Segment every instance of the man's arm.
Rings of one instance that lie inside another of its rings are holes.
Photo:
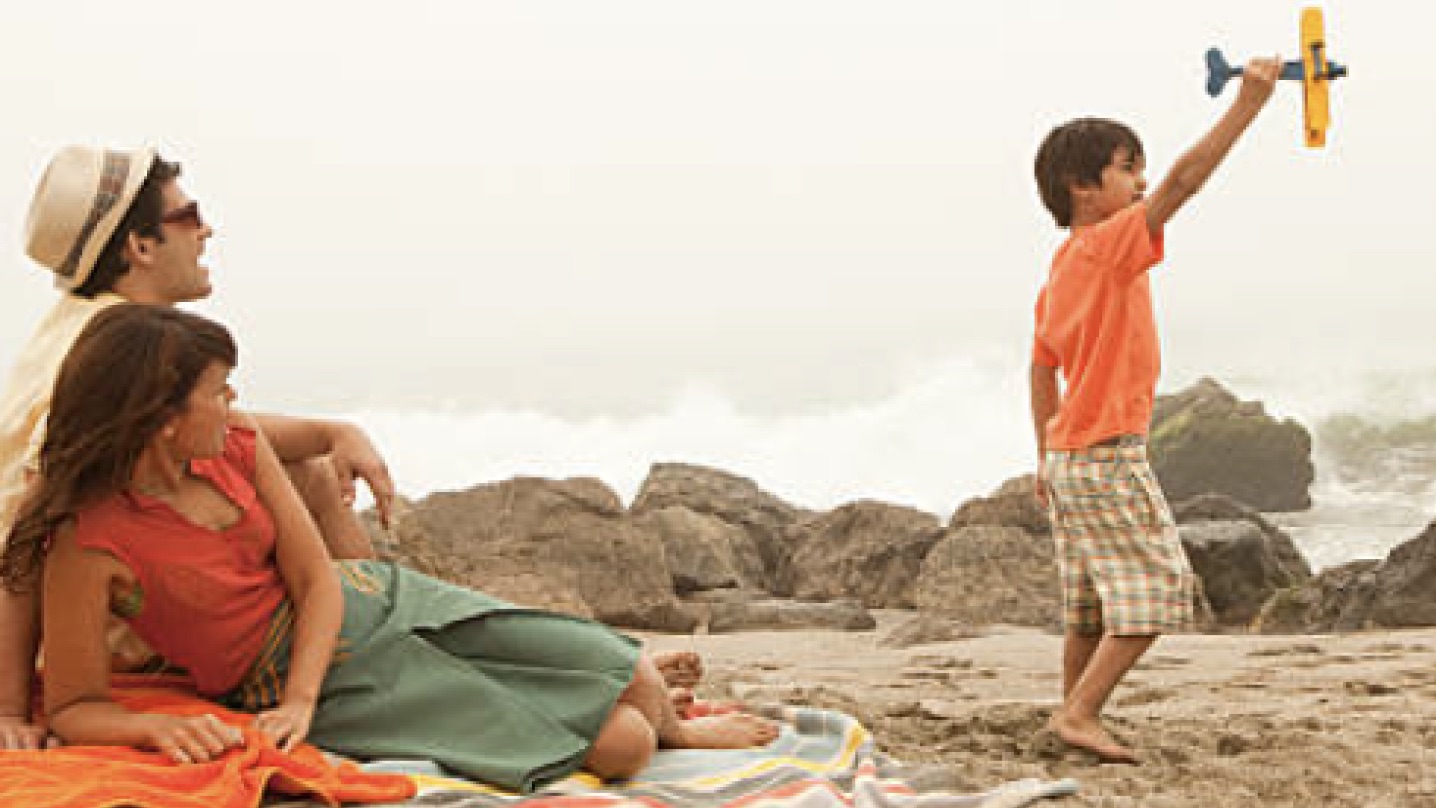
[[[268,414],[250,413],[282,463],[287,464],[327,456],[332,461],[345,504],[352,505],[355,499],[355,479],[362,478],[371,490],[382,524],[389,526],[396,490],[386,463],[366,434],[357,426],[345,422]]]
[[[1181,156],[1148,200],[1146,213],[1149,230],[1156,235],[1180,208],[1199,191],[1270,98],[1281,67],[1280,59],[1260,59],[1252,59],[1244,68],[1240,92],[1230,108],[1200,141]]]
[[[1047,505],[1047,494],[1045,484],[1045,457],[1047,425],[1057,413],[1060,403],[1061,395],[1056,368],[1034,362],[1030,369],[1030,387],[1031,409],[1038,456],[1038,469],[1035,490],[1040,502]]]

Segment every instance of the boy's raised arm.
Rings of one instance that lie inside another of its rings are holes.
[[[1197,193],[1270,98],[1281,67],[1280,58],[1258,58],[1250,61],[1244,68],[1240,92],[1230,108],[1201,140],[1181,156],[1147,201],[1146,215],[1150,232],[1157,234],[1188,199]]]

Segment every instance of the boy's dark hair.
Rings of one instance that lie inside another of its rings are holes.
[[[1118,147],[1128,149],[1134,159],[1144,157],[1142,144],[1133,130],[1120,122],[1098,118],[1082,118],[1065,123],[1050,132],[1039,147],[1035,161],[1035,176],[1044,206],[1051,212],[1059,227],[1070,227],[1073,213],[1071,185],[1101,185],[1101,172],[1111,161]]]
[[[118,280],[130,269],[122,254],[126,240],[130,232],[164,241],[159,221],[163,215],[163,186],[181,175],[181,165],[155,157],[131,205],[119,222],[114,232],[96,258],[95,266],[83,284],[73,290],[73,294],[90,299],[101,293],[112,291]]]

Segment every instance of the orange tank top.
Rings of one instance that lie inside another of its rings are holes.
[[[125,565],[137,579],[142,594],[131,615],[123,615],[139,636],[168,660],[189,670],[200,692],[211,697],[228,692],[244,677],[258,656],[273,614],[287,595],[274,560],[275,536],[273,522],[253,486],[256,462],[255,434],[246,428],[231,427],[222,457],[192,461],[191,472],[208,480],[240,509],[243,516],[229,528],[218,532],[190,522],[160,500],[124,492],[78,514],[74,536],[79,546],[108,553]]]

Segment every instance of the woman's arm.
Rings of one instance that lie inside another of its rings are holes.
[[[242,733],[211,716],[184,717],[132,712],[109,699],[110,657],[104,636],[112,587],[134,585],[130,572],[121,562],[107,554],[81,548],[74,542],[71,527],[60,529],[46,560],[43,578],[43,633],[46,638],[44,703],[51,730],[69,744],[126,745],[163,752],[178,762],[200,762],[215,759],[228,748],[243,744]]]
[[[256,435],[256,489],[264,506],[269,510],[276,529],[276,561],[295,611],[295,621],[286,686],[279,706],[258,716],[254,726],[270,735],[287,752],[305,739],[342,622],[343,600],[337,577],[318,530],[285,473],[278,457],[262,433]]]

